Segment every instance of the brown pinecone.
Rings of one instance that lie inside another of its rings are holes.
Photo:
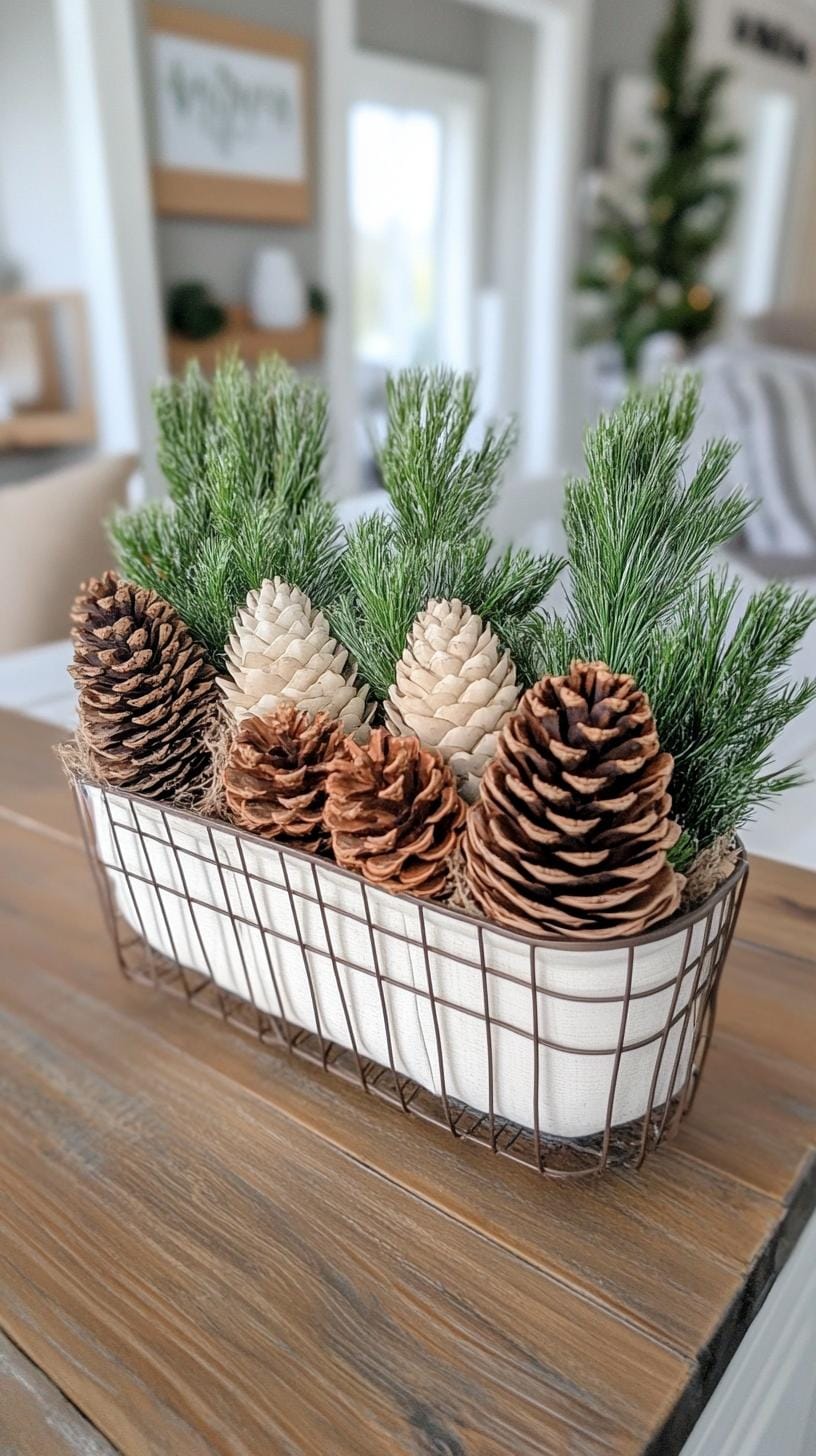
[[[364,746],[347,738],[342,753],[329,772],[325,821],[331,833],[334,854],[338,864],[356,871],[366,879],[385,888],[431,899],[444,892],[448,881],[451,857],[464,821],[465,811],[451,772],[437,751],[423,748],[415,737],[394,737],[383,729],[375,729]]]
[[[206,768],[208,755],[203,739],[218,701],[214,671],[202,646],[195,641],[173,607],[151,591],[120,580],[115,573],[109,572],[84,584],[74,602],[71,614],[74,661],[70,671],[78,686],[79,738],[97,782],[156,798],[172,798],[198,781]]]
[[[286,703],[268,715],[249,715],[242,720],[230,750],[224,773],[225,798],[235,825],[267,838],[281,840],[307,852],[318,853],[328,848],[329,835],[323,823],[328,765],[339,753],[344,736],[341,724],[322,712],[313,717]]]
[[[630,677],[614,673],[605,664],[573,662],[567,677],[546,677],[527,691],[502,730],[495,755],[482,780],[481,798],[469,811],[464,845],[468,883],[484,915],[521,933],[584,939],[632,936],[670,915],[678,906],[683,881],[667,863],[666,852],[680,835],[679,826],[669,818],[671,799],[667,790],[673,767],[672,756],[661,752],[649,701]]]

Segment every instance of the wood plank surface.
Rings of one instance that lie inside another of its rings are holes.
[[[0,1134],[1,1247],[10,1333],[118,1447],[161,1451],[172,1429],[172,1451],[281,1451],[415,1452],[420,1435],[448,1451],[539,1453],[641,1450],[689,1381],[687,1362],[632,1327],[358,1164],[301,1128],[295,1141],[287,1118],[191,1057],[175,1053],[136,1022],[27,963],[23,975],[5,987],[0,1025],[5,1114]]]
[[[805,869],[753,856],[751,860],[751,872],[740,918],[739,937],[757,945],[782,951],[812,961],[816,960],[816,875]],[[778,812],[785,813],[783,800]]]
[[[695,1109],[676,1142],[634,1173],[573,1185],[540,1183],[528,1170],[500,1162],[154,992],[126,983],[116,974],[61,770],[49,750],[60,731],[0,714],[0,922],[4,959],[2,1055],[10,1114],[0,1136],[0,1184],[7,1183],[8,1265],[0,1318],[18,1345],[121,1451],[385,1452],[675,1452],[767,1289],[813,1199],[816,1086],[811,1048],[816,1021],[811,969],[800,956],[737,942],[725,975],[714,1043]],[[756,896],[748,941],[768,922],[766,941],[801,946],[777,926],[784,880],[760,861],[746,899]],[[785,893],[805,922],[815,899],[811,878],[794,874]]]
[[[99,1434],[71,1404],[53,1383],[0,1332],[0,1450],[4,1456],[115,1456],[114,1448]]]
[[[54,750],[69,737],[65,729],[34,720],[20,713],[0,709],[0,819],[5,818],[36,831],[48,832],[81,844],[80,832],[72,797],[64,772]]]
[[[602,1287],[604,1303],[684,1355],[693,1357],[712,1334],[712,1308],[726,1306],[740,1288],[746,1262],[757,1253],[778,1210],[768,1199],[688,1159],[652,1159],[641,1176],[585,1183],[576,1188],[538,1184],[525,1169],[509,1166],[498,1179],[496,1164],[477,1148],[453,1144],[447,1134],[420,1125],[363,1094],[277,1052],[251,1042],[180,1004],[111,975],[110,954],[96,914],[87,864],[78,854],[54,844],[43,862],[41,845],[18,846],[1,899],[0,934],[23,974],[38,965],[146,1027],[171,1046],[221,1071],[291,1118],[391,1180],[402,1183],[422,1198],[593,1298]],[[46,862],[52,891],[34,925],[34,866]],[[11,859],[13,831],[0,829],[0,856]],[[682,1298],[666,1303],[667,1280]],[[61,955],[54,957],[55,936],[62,934]],[[89,901],[94,919],[90,935],[87,925]]]

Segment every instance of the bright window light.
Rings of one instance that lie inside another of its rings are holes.
[[[350,121],[351,199],[353,242],[355,354],[359,360],[391,368],[433,362],[439,352],[436,331],[440,236],[440,182],[443,138],[441,120],[431,113],[362,102],[352,107]]]

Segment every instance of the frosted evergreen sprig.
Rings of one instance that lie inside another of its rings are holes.
[[[512,421],[501,429],[489,424],[477,449],[467,444],[476,418],[476,382],[474,376],[445,369],[409,369],[389,378],[386,388],[388,430],[377,459],[385,488],[389,494],[401,534],[406,540],[455,539],[468,536],[481,527],[498,494],[502,471],[516,443],[516,427]]]
[[[698,849],[745,826],[758,808],[806,780],[796,765],[773,769],[771,747],[778,734],[816,698],[816,680],[787,681],[790,662],[816,617],[816,597],[773,582],[751,595],[739,617],[735,613],[741,585],[724,571],[707,575],[688,592],[672,625],[655,637],[645,678],[664,747],[675,756],[675,767],[671,785],[674,813],[686,831],[678,860],[682,869]]]
[[[361,674],[380,698],[386,696],[414,620],[432,598],[458,598],[489,622],[501,641],[537,611],[563,565],[558,558],[510,548],[497,558],[492,536],[483,524],[497,497],[502,470],[515,441],[515,427],[487,428],[479,445],[469,445],[475,418],[475,383],[472,377],[443,370],[407,370],[387,383],[388,428],[378,461],[394,512],[365,518],[350,532],[342,564],[347,586],[330,611],[334,631],[355,656]]]
[[[170,500],[116,516],[109,526],[121,570],[132,581],[154,589],[173,605],[219,665],[236,606],[267,577],[278,575],[297,583],[320,606],[340,592],[340,533],[333,507],[320,496],[320,479],[325,452],[327,404],[323,390],[301,379],[279,359],[263,360],[253,374],[234,356],[221,362],[210,384],[194,363],[182,378],[162,385],[153,393],[159,435],[158,456],[168,482]]]
[[[663,747],[676,758],[671,788],[674,814],[686,832],[671,857],[684,869],[696,852],[720,836],[736,833],[758,807],[803,780],[796,767],[774,770],[770,750],[775,737],[816,697],[815,682],[788,683],[785,673],[816,614],[816,598],[774,582],[749,598],[741,615],[737,611],[739,584],[707,569],[716,550],[742,527],[753,506],[739,490],[726,491],[725,481],[735,450],[724,440],[708,444],[688,481],[684,475],[687,449],[699,406],[699,381],[688,377],[678,384],[669,380],[652,396],[634,394],[587,433],[587,478],[569,484],[564,516],[569,560],[568,608],[564,618],[538,615],[508,634],[507,646],[530,677],[566,672],[573,657],[604,660],[616,671],[631,673],[650,697]]]
[[[718,549],[741,529],[754,506],[740,490],[722,491],[737,448],[722,439],[708,444],[688,481],[683,477],[688,444],[699,405],[700,381],[689,375],[678,385],[669,378],[652,397],[632,393],[615,413],[602,416],[586,437],[586,478],[568,483],[563,517],[571,566],[568,619],[584,657],[606,662],[641,679],[653,632],[671,617]]]
[[[708,443],[689,479],[685,474],[688,446],[699,408],[700,382],[687,375],[679,382],[669,377],[652,395],[632,392],[614,412],[602,416],[585,436],[586,477],[568,482],[563,517],[568,554],[567,610],[562,620],[543,619],[534,623],[523,646],[535,675],[566,670],[570,656],[605,661],[617,671],[629,672],[642,684],[653,655],[654,634],[671,621],[720,546],[740,531],[755,506],[740,489],[726,490],[725,483],[737,448],[722,439]]]

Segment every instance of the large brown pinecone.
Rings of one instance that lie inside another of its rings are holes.
[[[319,853],[327,847],[330,837],[324,825],[327,767],[340,751],[344,736],[341,724],[320,712],[313,718],[287,703],[268,715],[249,715],[242,720],[229,752],[224,774],[226,804],[236,825],[266,838],[280,840],[308,852]]]
[[[465,810],[451,772],[437,751],[423,748],[415,737],[395,737],[383,729],[375,729],[364,746],[347,738],[342,753],[329,774],[325,821],[331,832],[333,852],[339,864],[354,870],[379,886],[431,899],[443,893],[448,883],[452,855],[464,822]]]
[[[71,614],[74,658],[70,671],[78,686],[79,739],[97,782],[152,797],[170,799],[197,783],[207,766],[208,754],[204,739],[218,700],[214,671],[202,646],[196,642],[174,608],[155,593],[120,579],[111,571],[84,584],[74,602]]]
[[[500,733],[496,755],[483,776],[480,800],[470,809],[464,844],[467,879],[474,898],[485,916],[522,933],[585,939],[632,936],[670,915],[678,906],[683,881],[667,863],[666,852],[680,835],[679,826],[670,819],[671,799],[667,790],[673,768],[673,757],[661,751],[649,701],[631,677],[613,673],[605,664],[573,662],[567,677],[545,677],[526,693]]]

